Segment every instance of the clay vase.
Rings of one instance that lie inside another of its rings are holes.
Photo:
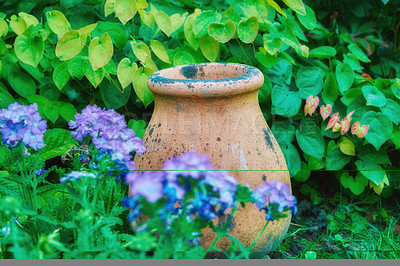
[[[155,98],[155,107],[147,129],[143,137],[143,141],[147,149],[143,156],[135,156],[135,164],[139,170],[160,170],[164,162],[171,157],[180,155],[188,151],[194,151],[200,154],[207,154],[214,167],[227,170],[242,184],[249,184],[252,189],[260,185],[265,181],[270,181],[278,180],[285,183],[291,183],[285,159],[277,142],[270,130],[261,112],[258,101],[258,92],[264,81],[263,74],[258,69],[246,65],[229,63],[205,63],[199,64],[183,65],[159,71],[151,75],[147,83]],[[241,241],[244,246],[248,247],[262,229],[266,222],[264,212],[260,212],[255,205],[249,203],[243,208],[239,208],[234,215],[231,234]],[[290,221],[290,214],[287,218],[270,223],[262,236],[253,249],[266,252],[273,250],[279,245],[287,231]],[[205,228],[200,243],[206,250],[215,238],[215,234],[211,229]],[[232,241],[227,238],[222,238],[215,247],[226,251]]]

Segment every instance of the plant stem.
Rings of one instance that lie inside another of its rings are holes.
[[[247,249],[250,251],[258,241],[259,240],[266,229],[269,223],[269,222],[268,220],[260,232],[250,245]]]

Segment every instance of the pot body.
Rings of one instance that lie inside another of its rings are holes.
[[[184,89],[184,93],[168,94],[168,83],[165,88],[166,93],[159,93],[163,84],[150,77],[148,84],[155,96],[155,108],[147,129],[143,137],[143,141],[147,149],[143,156],[135,156],[135,165],[140,170],[160,170],[164,162],[173,156],[177,156],[189,151],[194,151],[200,154],[207,154],[215,168],[228,170],[230,175],[243,185],[248,184],[252,189],[260,185],[265,181],[270,182],[276,180],[286,183],[291,183],[285,159],[261,112],[258,102],[258,90],[262,84],[263,78],[242,92],[234,94],[239,90],[237,82],[231,84],[231,88],[224,88],[228,93],[218,89],[222,84],[213,85],[215,79],[203,80],[200,86],[209,83],[208,92],[194,89],[194,96],[186,91],[197,84],[192,82]],[[245,207],[241,207],[235,212],[232,223],[233,227],[230,233],[242,242],[243,246],[249,246],[262,229],[266,222],[264,212],[260,212],[255,205],[249,203]],[[275,249],[281,242],[288,229],[291,216],[270,223],[262,236],[253,249],[267,252]],[[215,238],[215,234],[209,227],[202,231],[203,235],[199,242],[206,250]],[[216,247],[226,251],[232,241],[227,238],[219,241]],[[199,64],[206,69],[210,65],[219,65],[215,64]],[[236,70],[237,75],[243,73]],[[201,76],[201,71],[196,74]],[[200,65],[189,65],[196,67]]]

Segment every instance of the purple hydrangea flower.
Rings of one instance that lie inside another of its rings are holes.
[[[81,112],[75,115],[75,121],[69,121],[69,125],[71,129],[76,129],[70,134],[78,141],[82,141],[84,137],[91,136],[93,143],[97,149],[108,152],[113,156],[112,160],[129,161],[133,158],[131,154],[134,151],[140,155],[142,155],[146,149],[140,138],[135,136],[134,130],[127,128],[127,126],[123,115],[119,114],[113,110],[104,110],[94,105],[85,107]]]
[[[271,213],[267,205],[277,204],[278,208],[277,208],[280,213],[284,212],[286,208],[292,209],[292,214],[295,215],[297,211],[296,206],[297,201],[295,196],[290,193],[290,184],[285,184],[279,181],[274,181],[270,183],[264,182],[261,187],[258,187],[253,190],[252,196],[255,200],[253,201],[260,210],[266,210],[266,220],[273,220]]]
[[[63,183],[70,181],[77,181],[81,179],[86,177],[95,179],[96,177],[93,173],[89,173],[80,171],[73,171],[69,173],[64,177],[60,179],[60,182]]]
[[[36,103],[28,106],[20,104],[16,102],[9,105],[7,109],[0,109],[0,132],[2,135],[2,142],[14,148],[21,140],[23,144],[31,147],[35,150],[41,149],[45,146],[43,138],[45,132],[47,128],[47,120],[42,120],[38,111],[38,107]]]
[[[146,171],[141,174],[140,177],[134,179],[130,184],[131,185],[130,192],[133,197],[143,196],[147,201],[153,203],[160,199],[164,196],[163,189],[164,191],[163,183],[163,179],[162,172],[154,172]],[[131,179],[128,180],[132,181]]]

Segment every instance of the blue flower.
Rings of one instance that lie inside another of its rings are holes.
[[[73,171],[69,173],[64,177],[60,179],[60,182],[63,183],[70,181],[73,182],[73,181],[77,181],[83,178],[91,178],[95,179],[96,177],[93,173],[89,173],[80,171]]]
[[[146,171],[141,174],[139,178],[135,178],[132,182],[128,183],[131,185],[130,192],[133,197],[142,196],[149,202],[153,203],[157,201],[162,198],[164,194],[163,191],[163,177],[161,172],[154,172]]]
[[[44,174],[45,170],[44,168],[37,170],[36,173],[36,177],[38,177],[43,174]]]

